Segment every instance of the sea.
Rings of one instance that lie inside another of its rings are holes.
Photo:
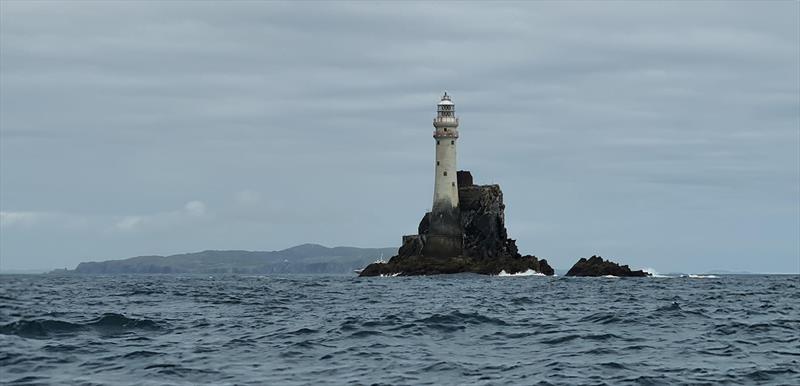
[[[0,275],[0,383],[12,385],[467,385],[615,385],[738,384],[800,385],[800,275],[701,275],[641,278],[448,275],[428,277],[364,277],[338,276],[276,275],[272,276],[144,275],[118,276],[42,275]]]

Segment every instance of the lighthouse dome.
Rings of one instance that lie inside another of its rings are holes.
[[[445,90],[443,97],[442,95],[441,100],[438,104],[438,106],[442,106],[453,105],[455,104],[451,101],[451,98],[447,93]]]
[[[459,137],[457,131],[453,131],[458,127],[458,119],[455,115],[455,106],[447,92],[445,92],[437,106],[437,115],[434,120],[433,124],[437,129],[437,135],[453,136],[455,138]],[[442,129],[442,133],[438,133],[438,129]]]

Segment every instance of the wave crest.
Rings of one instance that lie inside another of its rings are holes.
[[[49,319],[20,320],[4,325],[0,326],[0,334],[9,335],[15,335],[27,338],[46,338],[54,335],[71,334],[89,331],[96,331],[105,333],[135,330],[160,330],[163,324],[149,319],[141,319],[129,318],[123,315],[114,313],[106,313],[96,319],[86,323],[76,323],[59,320]]]
[[[511,274],[506,272],[505,270],[501,270],[501,272],[496,276],[504,277],[525,276],[547,276],[544,274],[536,271],[532,269],[528,269],[527,271],[515,273]]]

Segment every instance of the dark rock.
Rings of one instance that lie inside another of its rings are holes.
[[[418,226],[418,235],[424,235],[428,233],[430,229],[430,222],[431,212],[427,212],[423,217],[420,222]]]
[[[457,171],[457,184],[460,189],[463,186],[472,186],[473,184],[473,178],[470,171]]]
[[[650,274],[641,270],[636,271],[632,271],[628,265],[622,265],[606,260],[599,256],[593,256],[588,259],[582,258],[577,262],[573,266],[567,273],[566,276],[589,276],[596,277],[601,276],[636,277],[643,277],[650,276]]]
[[[555,270],[548,264],[547,260],[543,259],[539,259],[535,256],[530,255],[521,256],[523,260],[531,259],[532,260],[538,260],[538,267],[531,267],[536,271],[548,276],[552,276],[555,274]]]
[[[461,222],[465,233],[464,242],[465,255],[481,258],[488,258],[506,256],[519,256],[514,240],[508,238],[504,222],[504,212],[503,195],[499,185],[486,185],[482,186],[472,185],[459,188],[459,203],[461,210]]]
[[[422,254],[429,257],[445,258],[462,255],[464,243],[463,240],[464,231],[460,220],[461,218],[459,207],[453,207],[449,201],[441,200],[434,203],[433,208],[431,213],[426,215],[429,219],[429,225],[427,230],[424,234],[427,236],[424,244]]]
[[[421,255],[424,244],[422,235],[408,235],[403,237],[403,244],[398,251],[398,255],[407,256]]]
[[[425,213],[418,227],[418,235],[404,236],[403,243],[397,254],[386,263],[372,263],[360,272],[360,276],[371,276],[399,274],[404,276],[458,273],[466,272],[495,275],[502,271],[512,274],[526,271],[532,269],[546,275],[553,275],[554,271],[545,260],[530,255],[520,256],[514,239],[509,239],[505,228],[503,195],[499,185],[474,185],[471,173],[467,171],[458,171],[457,177],[459,189],[459,208],[460,224],[463,230],[463,249],[459,256],[443,258],[425,255],[425,246],[429,239],[431,227],[431,213]]]
[[[534,256],[520,256],[514,257],[506,256],[487,259],[481,259],[465,256],[461,256],[449,258],[431,258],[417,255],[411,256],[399,256],[392,257],[388,263],[374,263],[367,266],[361,271],[360,276],[373,276],[390,275],[409,276],[466,273],[465,272],[490,275],[496,275],[503,271],[510,274],[520,273],[532,269],[547,275],[553,275],[554,271],[544,259],[540,260]]]

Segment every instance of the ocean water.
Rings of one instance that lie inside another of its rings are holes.
[[[651,278],[488,277],[473,275],[362,278],[343,276],[88,276],[4,275],[0,277],[0,382],[7,384],[155,385],[172,384],[254,385],[271,384],[668,384],[704,383],[800,385],[800,277],[775,275]]]

